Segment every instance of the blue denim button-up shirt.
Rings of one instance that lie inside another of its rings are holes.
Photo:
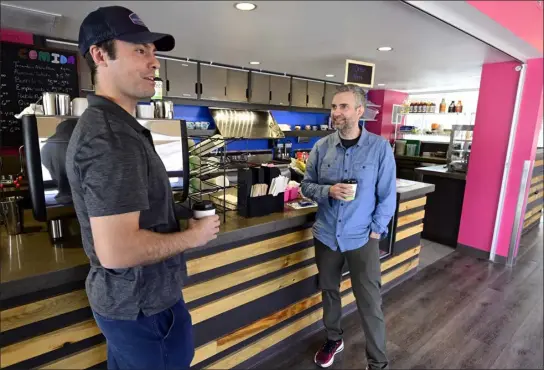
[[[301,186],[303,195],[318,202],[316,221],[313,227],[314,236],[333,250],[348,251],[362,247],[368,242],[370,231],[386,236],[388,225],[395,212],[396,204],[396,165],[391,147],[386,140],[363,129],[357,144],[347,149],[342,145],[338,132],[319,140],[312,149],[307,163],[305,176]],[[329,196],[330,186],[349,179],[356,179],[358,183],[354,200],[350,202],[336,200]]]

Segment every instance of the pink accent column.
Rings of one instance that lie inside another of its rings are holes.
[[[526,75],[522,97],[517,129],[507,187],[504,209],[499,236],[497,250],[496,254],[502,256],[508,256],[509,247],[515,215],[524,161],[528,160],[533,161],[530,172],[531,175],[536,153],[536,138],[539,133],[542,119],[543,80],[544,76],[543,70],[544,66],[543,62],[544,58],[528,60]],[[526,198],[528,189],[524,189],[525,198]]]
[[[395,127],[392,123],[392,113],[393,105],[396,104],[401,105],[408,96],[408,94],[391,90],[370,90],[367,97],[374,103],[381,106],[380,108],[376,108],[381,112],[376,116],[377,121],[369,121],[364,124],[368,131],[381,136],[388,140],[393,140]]]
[[[483,67],[471,155],[467,177],[458,241],[462,245],[490,253],[508,145],[519,75],[515,68],[520,63],[514,62],[486,64]],[[507,184],[507,189],[500,229],[497,256],[507,258],[523,164],[524,160],[534,160],[536,149],[536,135],[538,135],[542,113],[541,109],[543,88],[542,59],[535,59],[528,63],[521,104],[521,108],[511,162],[511,166]]]

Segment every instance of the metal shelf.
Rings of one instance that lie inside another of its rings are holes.
[[[204,130],[188,129],[187,132],[188,136],[191,137],[204,137],[213,136],[216,132],[216,130]]]
[[[335,132],[335,130],[320,130],[316,131],[306,130],[299,130],[297,131],[283,131],[285,137],[323,137]]]
[[[435,113],[405,113],[401,115],[410,116],[452,116],[467,115],[467,113],[462,113],[464,112],[458,113],[439,113],[433,112]]]

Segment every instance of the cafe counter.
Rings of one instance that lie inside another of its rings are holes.
[[[247,368],[322,327],[322,303],[318,286],[311,227],[315,218],[315,209],[294,210],[285,208],[285,212],[247,219],[231,213],[222,225],[218,238],[208,245],[186,252],[187,276],[183,290],[183,296],[191,313],[194,327],[195,353],[191,368]],[[1,250],[1,321],[2,343],[0,368],[79,369],[104,366],[106,359],[106,343],[92,316],[83,283],[89,268],[88,261],[77,239],[53,245],[43,224],[33,221],[29,212],[27,216],[24,235],[8,236],[3,229],[0,234]],[[415,274],[419,264],[420,242],[427,194],[435,190],[433,185],[403,181],[397,190],[397,209],[389,227],[389,237],[381,242],[382,258],[382,284],[384,292]],[[345,315],[356,309],[347,268],[340,286]]]

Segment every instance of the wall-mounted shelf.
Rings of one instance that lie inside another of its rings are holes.
[[[216,132],[216,130],[204,130],[188,129],[187,131],[187,135],[190,137],[200,137],[213,136]]]
[[[316,131],[304,130],[299,130],[297,131],[283,131],[285,137],[323,137],[335,132],[335,130],[320,130]]]
[[[436,112],[432,113],[406,113],[402,115],[409,116],[452,116],[465,115],[468,113],[462,113],[464,112],[458,113],[439,113]]]

